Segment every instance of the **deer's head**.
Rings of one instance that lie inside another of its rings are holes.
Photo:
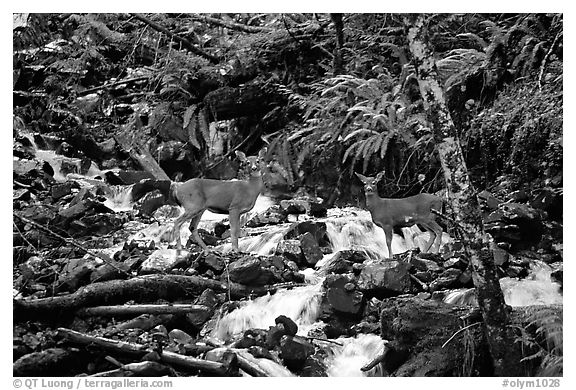
[[[366,194],[377,194],[377,184],[384,175],[384,171],[377,173],[379,174],[375,177],[367,177],[361,174],[357,173],[355,173],[357,177],[361,180],[364,185],[364,189]]]
[[[260,151],[258,156],[246,156],[243,152],[239,151],[235,151],[236,155],[241,162],[246,172],[251,176],[261,176],[261,173],[265,165],[264,162],[264,157],[266,153],[266,147]]]

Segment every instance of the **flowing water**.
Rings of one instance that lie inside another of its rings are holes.
[[[541,261],[533,261],[530,266],[531,271],[528,277],[522,279],[506,277],[499,280],[506,304],[512,306],[549,305],[554,304],[562,304],[563,300],[560,285],[552,280],[551,275],[553,268]],[[455,290],[446,295],[443,302],[462,305],[462,304],[477,305],[477,301],[474,292],[474,288]]]
[[[329,209],[329,217],[320,220],[326,223],[327,233],[333,253],[326,255],[317,263],[316,268],[303,271],[309,285],[279,292],[241,303],[240,307],[221,317],[210,335],[224,341],[228,341],[250,328],[269,329],[278,315],[286,315],[297,323],[300,335],[306,335],[310,330],[323,325],[317,321],[323,294],[322,288],[323,270],[336,252],[346,249],[363,250],[370,259],[380,259],[388,256],[383,230],[373,224],[368,211],[355,208]],[[359,369],[370,361],[382,347],[384,341],[378,335],[360,334],[355,337],[342,337],[334,341],[342,345],[331,343],[321,343],[326,353],[327,373],[331,376],[382,376],[379,365],[365,374]],[[562,303],[561,287],[550,279],[551,267],[541,262],[533,262],[531,275],[525,279],[503,278],[500,282],[507,303],[513,306]],[[57,155],[51,151],[36,150],[37,157],[48,162],[53,167],[56,180],[63,181],[72,176],[83,185],[102,187],[107,197],[106,206],[115,211],[128,211],[132,209],[131,186],[109,186],[95,178],[104,174],[95,165],[91,166],[86,175],[62,174],[61,169],[63,162],[80,167],[80,160]],[[170,256],[172,252],[166,249],[166,235],[172,228],[174,220],[182,210],[176,212],[171,208],[161,208],[154,214],[157,221],[144,227],[135,225],[131,239],[151,239]],[[241,237],[239,241],[240,251],[263,255],[271,255],[290,225],[285,224],[276,226],[266,226],[257,236]],[[418,247],[423,250],[429,234],[413,227],[402,229],[403,236],[394,233],[392,248],[394,255]],[[459,304],[475,302],[473,289],[454,290],[444,298],[446,302]],[[227,216],[205,212],[199,227],[209,230]],[[250,214],[262,212],[274,204],[270,198],[260,196]],[[180,233],[182,242],[186,242],[190,235],[189,229],[183,228]],[[230,244],[224,244],[216,249],[225,252],[230,250]],[[442,239],[443,244],[449,241],[450,237],[444,233]]]

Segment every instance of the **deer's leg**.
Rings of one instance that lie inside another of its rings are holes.
[[[198,217],[198,222],[204,210],[187,210],[185,209],[184,213],[175,220],[171,236],[172,240],[176,239],[177,256],[181,255],[180,254],[182,249],[182,245],[180,235],[180,231],[183,224],[187,221],[196,217]]]
[[[202,210],[201,212],[197,213],[192,219],[189,226],[189,229],[191,233],[193,238],[196,242],[196,243],[200,245],[204,251],[208,251],[208,248],[201,238],[198,232],[197,228],[202,216],[203,212]]]
[[[441,227],[436,221],[432,220],[429,223],[430,227],[435,231],[436,237],[433,244],[433,250],[432,248],[433,253],[439,253],[440,245],[441,245],[442,233],[443,232]]]
[[[240,227],[240,211],[234,208],[229,210],[230,230],[231,235],[232,251],[239,251],[238,244],[238,239]]]
[[[388,251],[388,258],[392,259],[393,257],[391,243],[392,243],[393,231],[393,227],[389,225],[386,225],[381,227],[384,231],[386,238],[386,243]]]
[[[437,236],[435,230],[431,226],[429,222],[419,222],[419,223],[425,230],[429,232],[429,238],[425,245],[425,249],[424,247],[423,253],[428,253],[431,247]]]

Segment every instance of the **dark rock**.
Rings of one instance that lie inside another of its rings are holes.
[[[410,292],[411,284],[409,273],[410,264],[404,262],[394,261],[366,261],[358,279],[358,288],[365,293],[386,296]]]
[[[261,346],[252,346],[248,348],[248,352],[257,358],[263,358],[274,361],[274,357],[273,356],[268,349]]]
[[[126,185],[135,184],[145,179],[156,180],[154,176],[150,173],[145,171],[139,171],[121,170],[116,173],[116,175],[120,182],[116,184],[124,184]]]
[[[250,284],[256,281],[262,274],[262,269],[260,264],[260,260],[256,257],[251,256],[247,255],[233,262],[229,265],[228,269],[230,280],[237,283],[246,284]]]
[[[506,250],[502,249],[497,246],[492,246],[492,252],[494,260],[494,264],[498,266],[502,266],[508,262],[510,255]]]
[[[552,272],[551,275],[550,274],[552,280],[558,283],[562,286],[563,286],[563,267],[561,264],[560,268]]]
[[[291,199],[289,200],[284,200],[280,201],[280,209],[283,213],[288,214],[305,214],[307,210],[307,206],[309,207],[306,201],[300,200]]]
[[[13,375],[19,377],[40,376],[44,377],[51,376],[72,376],[80,372],[81,367],[86,364],[86,359],[83,358],[79,350],[56,348],[49,348],[42,351],[30,353],[19,358],[13,365]]]
[[[56,217],[56,212],[53,207],[46,205],[39,204],[35,204],[25,208],[19,213],[21,216],[34,221],[38,223],[43,225],[47,225],[53,221]]]
[[[528,201],[529,197],[527,193],[523,190],[516,190],[509,194],[509,201],[513,202],[522,203]]]
[[[527,276],[528,275],[528,271],[526,268],[512,265],[511,265],[506,268],[506,275],[512,278],[522,278]]]
[[[290,318],[283,315],[279,315],[275,320],[276,325],[277,324],[281,324],[283,325],[285,330],[285,334],[292,336],[296,335],[298,328],[297,324]]]
[[[304,259],[307,266],[314,266],[317,262],[323,258],[323,254],[319,246],[314,237],[309,231],[300,236],[299,240],[302,253]]]
[[[267,348],[267,343],[268,331],[263,329],[250,329],[245,331],[241,339],[236,342],[234,346],[237,348],[248,348],[254,346],[259,346]]]
[[[58,285],[62,288],[67,289],[70,291],[76,291],[81,286],[87,284],[90,279],[90,275],[91,275],[96,266],[95,260],[91,258],[89,259],[80,258],[78,259],[71,259],[64,267],[58,278]]]
[[[283,336],[286,335],[286,330],[282,324],[274,326],[270,326],[266,336],[266,345],[268,348],[273,349],[280,345],[280,341]]]
[[[433,292],[439,290],[443,288],[452,288],[461,287],[459,283],[459,279],[462,274],[461,270],[454,268],[450,268],[441,273],[438,278],[431,282],[429,286],[430,291]]]
[[[284,239],[293,239],[297,238],[301,235],[308,232],[312,234],[320,247],[326,247],[330,245],[330,242],[327,236],[326,229],[326,223],[322,222],[306,221],[301,222],[297,222],[292,224],[286,233]]]
[[[539,241],[543,231],[543,227],[540,215],[538,211],[531,207],[520,203],[508,203],[500,206],[500,209],[493,212],[485,219],[485,225],[486,231],[492,235],[497,242],[504,241],[514,245],[517,249],[528,248],[534,245]]]
[[[470,269],[467,268],[467,269],[463,271],[461,275],[459,277],[458,282],[464,287],[470,287],[472,284],[472,274],[470,270]]]
[[[459,257],[453,257],[443,262],[443,267],[446,268],[456,268],[461,270],[465,269],[468,265],[468,264],[463,258]]]
[[[274,205],[265,211],[257,214],[253,216],[247,221],[246,226],[249,227],[258,227],[267,225],[271,225],[283,223],[287,221],[287,217],[286,214],[282,213],[279,205]]]
[[[221,274],[223,271],[225,267],[225,261],[223,257],[218,254],[214,253],[210,253],[208,254],[202,258],[202,263],[207,267],[212,270],[217,274]]]
[[[309,357],[314,354],[315,350],[314,346],[303,338],[298,336],[289,336],[285,335],[281,337],[280,346],[280,355],[289,370],[298,370],[302,368]]]
[[[363,301],[363,295],[361,291],[347,289],[346,285],[350,284],[351,280],[349,277],[342,275],[328,275],[324,281],[324,285],[326,289],[326,293],[325,297],[327,302],[333,310],[343,313],[348,313],[354,315],[360,313]]]
[[[489,212],[498,209],[499,204],[503,202],[502,201],[495,197],[489,192],[485,190],[484,190],[477,195],[481,209],[485,212]]]
[[[148,193],[141,198],[137,203],[137,207],[141,215],[146,216],[152,216],[155,211],[162,206],[166,205],[166,199],[159,190],[155,190],[149,193]]]
[[[72,193],[72,189],[75,185],[71,182],[67,182],[60,184],[56,184],[51,187],[51,196],[55,199],[59,199],[63,197]]]
[[[98,267],[91,273],[90,278],[90,282],[99,282],[111,280],[124,279],[128,277],[127,273],[130,269],[130,265],[123,263],[116,263],[117,268],[109,264],[103,264]]]
[[[310,207],[309,212],[310,216],[318,218],[322,218],[327,216],[327,208],[323,203],[317,202],[310,202]]]
[[[428,299],[424,300],[413,297],[399,297],[383,300],[380,313],[381,329],[381,337],[389,342],[390,352],[384,363],[384,369],[394,376],[439,376],[443,377],[462,375],[462,362],[469,353],[474,354],[469,376],[474,372],[481,376],[490,376],[491,369],[485,362],[490,361],[488,351],[485,344],[481,345],[477,344],[473,351],[463,348],[461,343],[446,342],[457,330],[462,328],[461,318],[466,316],[473,309],[448,305],[442,302]],[[476,342],[485,338],[481,327],[471,327],[469,336]]]
[[[414,275],[417,279],[424,283],[430,283],[433,279],[432,273],[428,271],[419,271],[414,274]]]
[[[410,263],[417,271],[426,272],[430,272],[434,273],[439,272],[443,269],[435,261],[431,260],[424,259],[417,256],[412,256],[410,259]]]
[[[534,208],[546,211],[551,218],[556,221],[562,221],[563,211],[563,188],[557,188],[545,187],[538,191],[535,196],[533,201],[529,203]]]
[[[302,263],[302,258],[303,258],[301,246],[300,241],[291,239],[289,240],[283,240],[279,242],[275,250],[275,254],[280,255],[284,257],[288,260],[292,261],[298,264]]]
[[[297,374],[301,377],[327,377],[326,368],[323,362],[324,358],[313,355],[304,362],[303,366]]]
[[[31,198],[31,194],[30,190],[23,188],[19,188],[21,189],[14,189],[13,192],[13,201],[19,200],[22,201],[29,201]]]

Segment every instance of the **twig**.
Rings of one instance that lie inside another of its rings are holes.
[[[19,234],[26,243],[33,248],[37,253],[38,249],[28,240],[27,239],[20,230],[14,221],[13,222],[13,226],[15,227]]]
[[[128,272],[118,267],[115,261],[108,256],[104,254],[97,254],[84,247],[78,243],[73,239],[64,237],[53,231],[47,227],[41,225],[36,222],[29,219],[21,216],[15,213],[13,213],[14,216],[24,222],[30,224],[35,227],[54,236],[55,237],[81,250],[87,254],[102,260],[107,264],[111,266],[120,272],[126,275],[130,275]]]
[[[106,84],[96,87],[88,89],[85,90],[78,93],[78,96],[82,96],[85,95],[104,89],[109,88],[123,84],[140,81],[147,80],[149,79],[149,76],[139,76],[141,77],[137,77],[129,79],[125,79],[111,83]]]
[[[542,89],[542,80],[546,64],[559,38],[559,37],[563,35],[562,31],[558,33],[557,34],[549,50],[543,59],[539,74],[538,81],[538,85],[540,92]]]
[[[207,16],[201,15],[190,15],[190,20],[202,21],[206,23],[212,24],[234,30],[250,33],[268,32],[272,31],[270,28],[264,27],[249,26],[244,24],[234,22],[226,21],[219,19]]]
[[[156,30],[165,34],[171,38],[177,41],[193,53],[207,59],[212,63],[217,64],[220,60],[219,58],[207,53],[193,45],[190,41],[175,34],[170,31],[166,28],[150,20],[141,14],[137,13],[130,14],[137,19],[147,24]]]
[[[460,329],[457,331],[443,344],[441,348],[444,348],[451,340],[455,338],[455,336],[464,331],[474,326],[483,323],[481,322],[476,322],[474,323],[469,325],[465,327]]]
[[[309,336],[304,337],[311,340],[315,340],[322,341],[335,344],[339,346],[343,346],[343,344],[329,339],[317,337]]]

